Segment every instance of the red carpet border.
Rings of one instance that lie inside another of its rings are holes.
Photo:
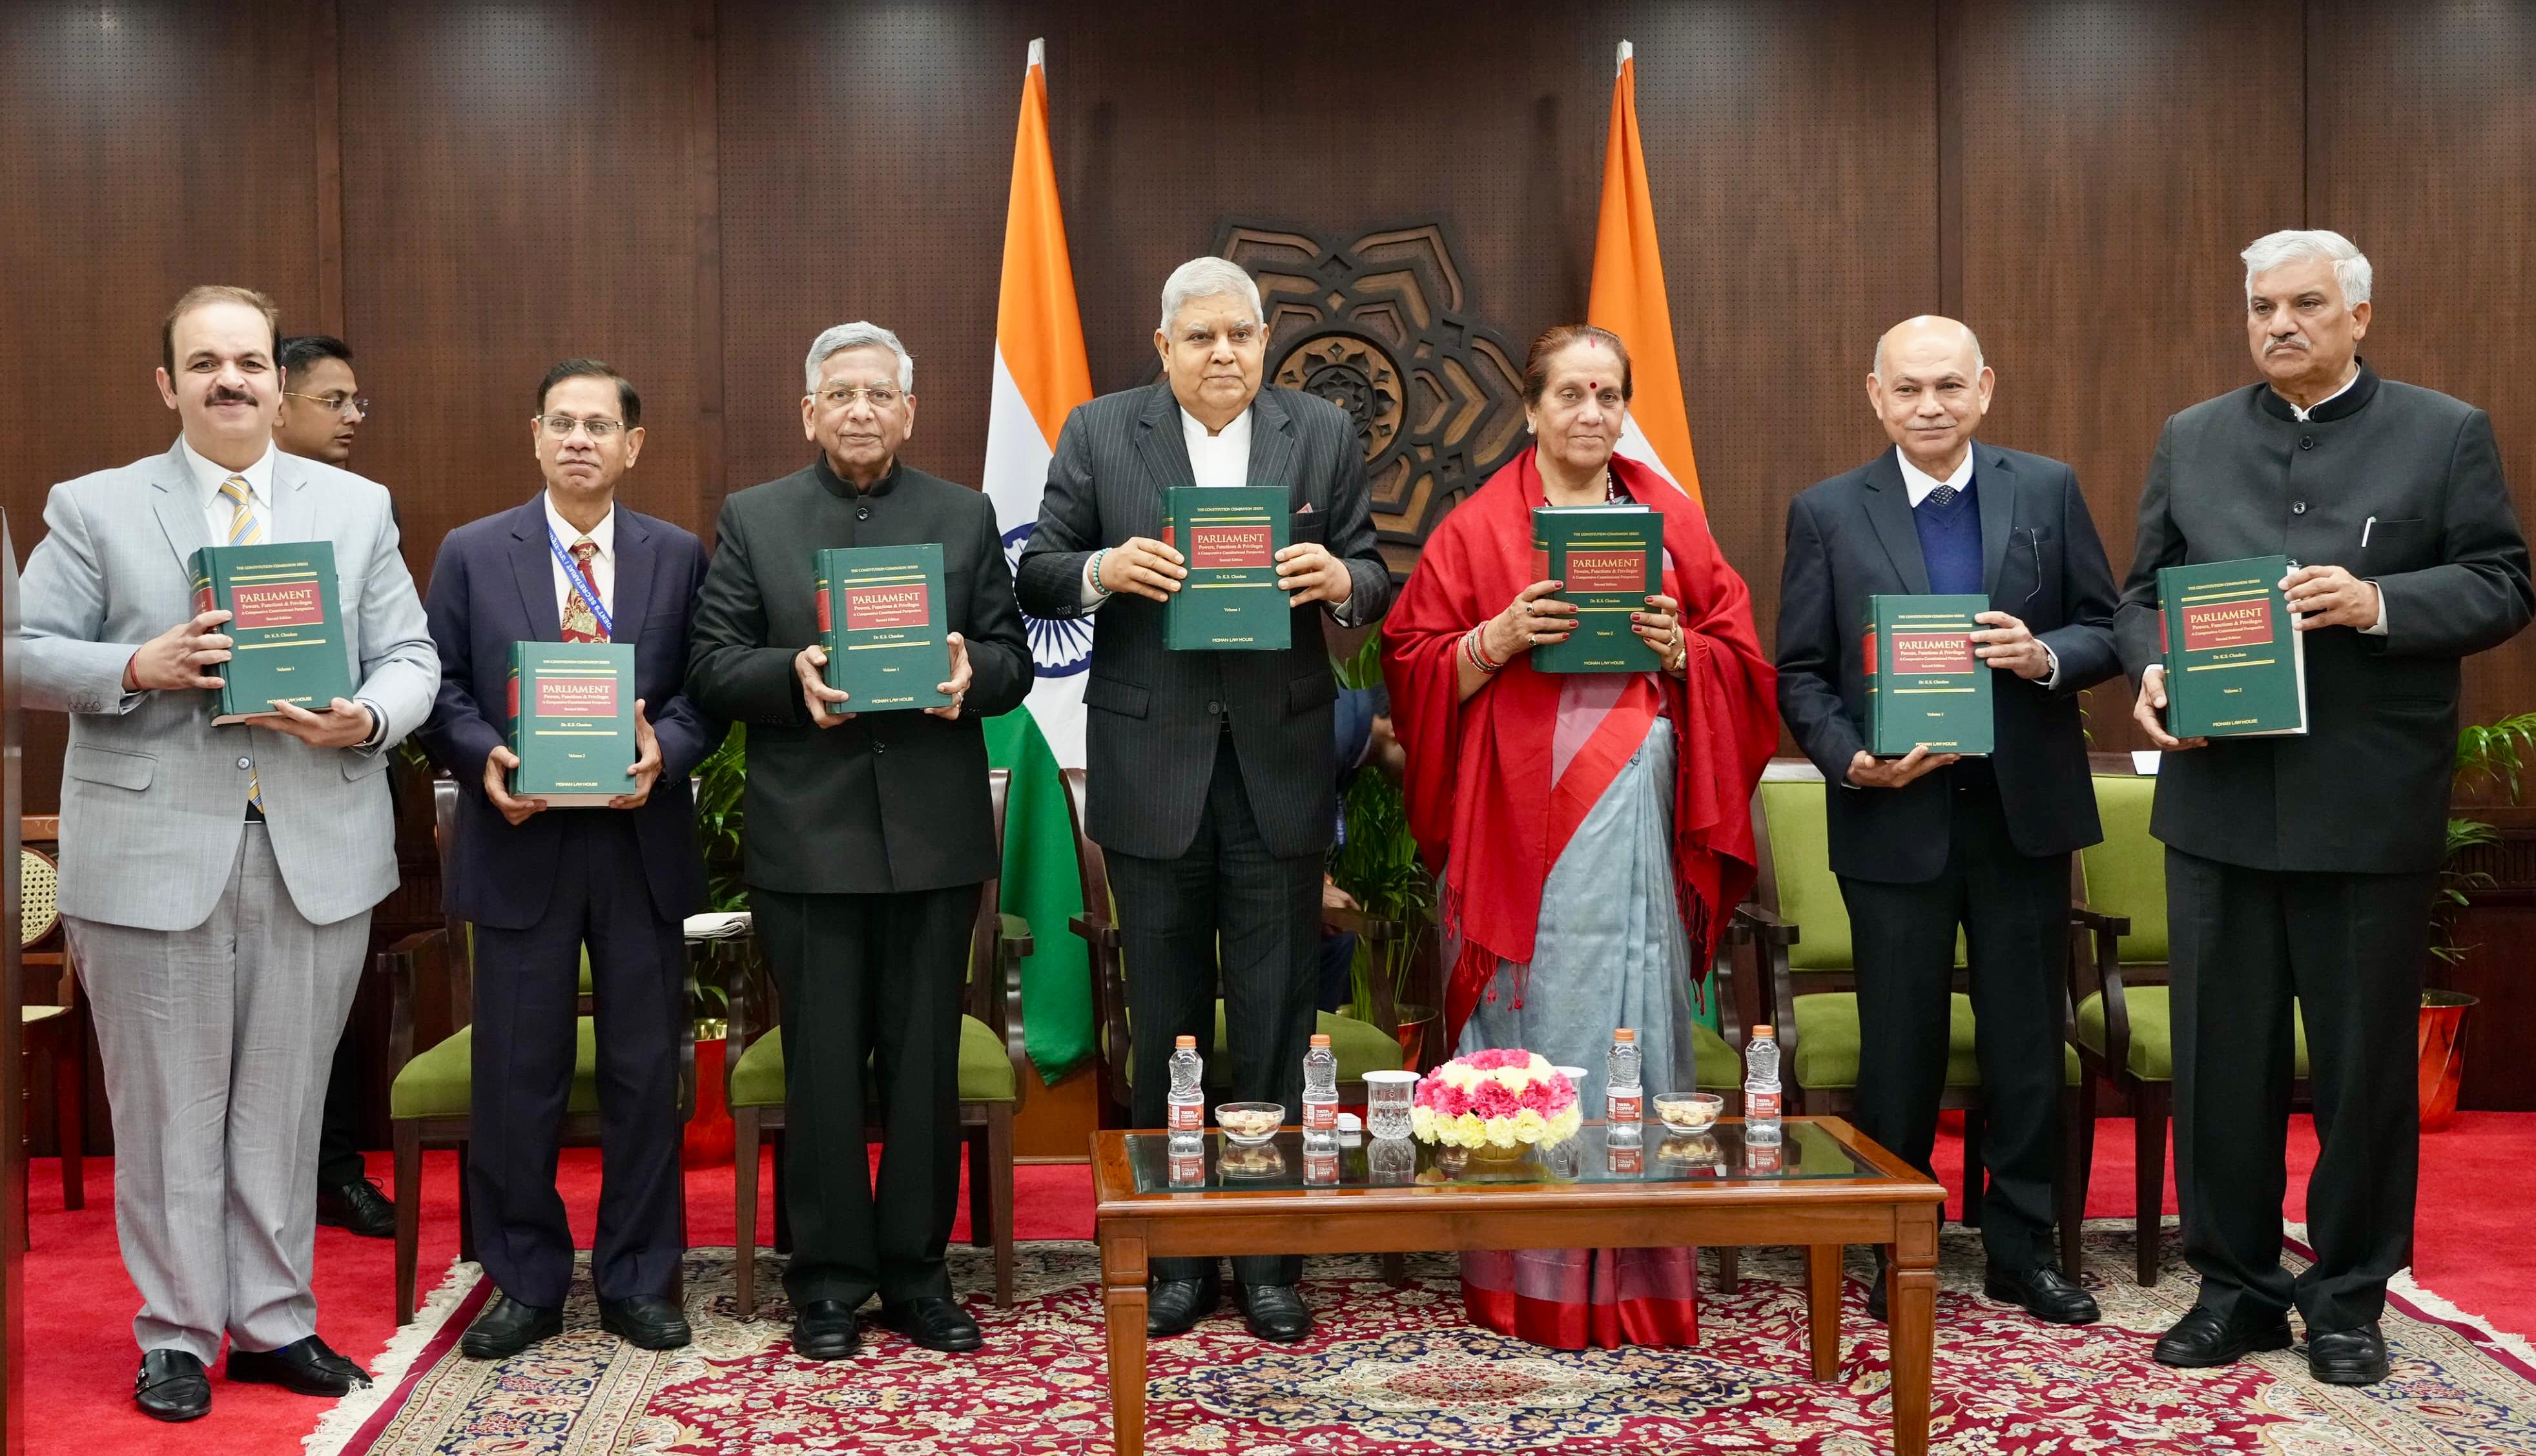
[[[381,1370],[408,1360],[363,1407],[346,1403],[307,1447],[315,1456],[674,1456],[791,1450],[910,1456],[1078,1456],[1111,1449],[1095,1250],[1087,1242],[1025,1243],[1013,1309],[991,1307],[985,1251],[954,1246],[954,1279],[986,1330],[986,1350],[970,1358],[933,1355],[867,1324],[862,1357],[841,1365],[792,1359],[781,1298],[765,1298],[754,1322],[733,1318],[729,1249],[696,1249],[686,1267],[696,1345],[668,1355],[637,1352],[602,1332],[585,1283],[559,1339],[498,1365],[465,1361],[453,1346],[482,1297],[463,1264]],[[1147,1446],[1158,1452],[1296,1456],[1552,1450],[1593,1456],[1778,1451],[1844,1456],[1889,1449],[1885,1334],[1863,1315],[1864,1250],[1853,1250],[1840,1378],[1820,1385],[1807,1378],[1801,1265],[1794,1250],[1747,1250],[1739,1294],[1703,1289],[1703,1345],[1688,1351],[1549,1352],[1476,1331],[1463,1320],[1451,1261],[1419,1257],[1405,1291],[1383,1285],[1371,1258],[1313,1259],[1306,1284],[1321,1324],[1308,1343],[1280,1349],[1249,1340],[1230,1311],[1152,1351]],[[2105,1323],[2076,1331],[2047,1327],[1981,1298],[1978,1236],[1945,1228],[1932,1450],[1957,1456],[2066,1453],[2473,1456],[2536,1451],[2536,1364],[2526,1344],[2400,1285],[2384,1320],[2396,1373],[2382,1386],[2349,1390],[2313,1384],[2296,1350],[2206,1372],[2168,1370],[2149,1360],[2152,1339],[2187,1306],[2193,1285],[2168,1238],[2169,1275],[2148,1291],[2131,1283],[2128,1228],[2110,1224],[2087,1233],[2088,1285],[2106,1308]],[[764,1258],[760,1288],[780,1294],[779,1260]]]

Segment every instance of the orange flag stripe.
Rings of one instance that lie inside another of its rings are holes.
[[[1680,488],[1695,501],[1701,500],[1660,253],[1656,221],[1634,102],[1634,59],[1623,59],[1618,66],[1612,110],[1587,321],[1617,334],[1630,348],[1634,391],[1629,413]]]
[[[1027,68],[1021,101],[1004,244],[996,347],[1051,449],[1070,411],[1093,396],[1049,142],[1046,75],[1042,65]]]

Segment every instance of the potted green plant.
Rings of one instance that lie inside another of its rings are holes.
[[[2493,875],[2477,863],[2482,850],[2500,844],[2501,832],[2489,822],[2466,815],[2449,817],[2431,919],[2430,953],[2436,972],[2457,968],[2475,947],[2459,943],[2460,923],[2475,892],[2493,885]],[[2417,1044],[2419,1096],[2423,1130],[2438,1130],[2453,1120],[2462,1078],[2462,1033],[2465,1016],[2479,999],[2454,989],[2427,988],[2422,996]],[[2508,716],[2490,724],[2466,726],[2460,732],[2453,774],[2458,795],[2473,800],[2480,796],[2514,805],[2520,801],[2521,776],[2530,750],[2536,750],[2536,711]]]
[[[739,974],[739,957],[749,953],[753,941],[734,946],[717,942],[700,951],[691,949],[687,961],[687,993],[695,1030],[696,1107],[683,1141],[682,1162],[691,1167],[728,1163],[733,1154],[734,1132],[727,1101],[728,976]],[[742,873],[741,797],[745,780],[745,727],[736,725],[695,771],[695,814],[708,876],[709,904],[715,912],[744,911],[750,906]]]
[[[1402,933],[1387,940],[1361,939],[1351,971],[1351,1015],[1375,1022],[1378,999],[1392,1002],[1406,1065],[1418,1066],[1425,1038],[1439,1019],[1438,1007],[1405,1002],[1412,969],[1431,936],[1436,885],[1419,856],[1399,783],[1390,772],[1370,764],[1350,779],[1342,798],[1345,833],[1330,859],[1331,880],[1351,895],[1367,916],[1397,923]],[[1332,664],[1342,685],[1352,690],[1381,685],[1377,638],[1369,637],[1352,657]]]

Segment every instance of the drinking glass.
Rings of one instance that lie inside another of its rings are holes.
[[[1415,1072],[1375,1070],[1364,1073],[1367,1102],[1366,1129],[1374,1140],[1405,1139],[1411,1135],[1413,1099],[1420,1076]]]

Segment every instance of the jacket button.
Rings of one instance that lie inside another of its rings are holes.
[[[866,521],[870,519],[870,508],[866,505],[857,507],[856,517],[858,521]]]
[[[1224,707],[1220,701],[1210,701],[1206,707],[1206,712],[1211,716],[1220,716],[1225,712]]]
[[[2291,509],[2294,515],[2303,515],[2308,509],[2307,503],[2303,501],[2293,502]]]
[[[243,770],[251,769],[252,763],[250,758],[242,756],[236,760],[236,768]]]
[[[2299,447],[2303,450],[2310,450],[2314,448],[2314,440],[2313,436],[2302,436]]]
[[[875,741],[872,746],[875,754],[886,752],[887,743],[882,741]]]

